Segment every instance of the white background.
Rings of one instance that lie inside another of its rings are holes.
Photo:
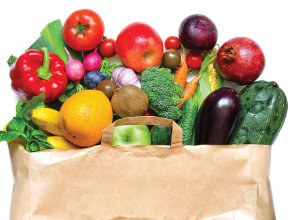
[[[228,0],[201,0],[159,1],[155,0],[137,1],[119,0],[101,1],[97,0],[77,1],[72,0],[68,1],[33,1],[11,0],[1,1],[0,6],[1,37],[0,44],[0,129],[15,115],[16,97],[10,88],[9,69],[6,62],[11,54],[19,55],[38,38],[40,32],[47,23],[59,18],[64,21],[69,14],[78,9],[85,8],[93,9],[101,15],[105,24],[105,36],[116,38],[121,29],[131,22],[140,21],[148,23],[157,30],[163,40],[170,35],[177,35],[180,22],[187,16],[196,13],[204,14],[211,18],[217,26],[219,32],[218,43],[221,44],[232,37],[241,36],[250,37],[260,44],[266,56],[266,66],[260,79],[276,81],[289,97],[290,93],[289,72],[290,48],[289,44],[290,40],[289,29],[290,14],[285,1],[264,1],[242,0],[238,1]],[[290,219],[290,158],[289,136],[287,134],[290,129],[290,117],[288,117],[272,149],[272,157],[270,178],[277,220],[285,220]],[[6,143],[2,142],[0,146],[0,220],[9,220],[9,213],[11,194],[13,183],[9,153]]]

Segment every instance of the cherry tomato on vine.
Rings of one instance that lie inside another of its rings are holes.
[[[108,38],[106,39],[100,43],[99,48],[98,47],[100,55],[107,58],[113,57],[116,53],[116,44],[115,40],[111,38]]]
[[[197,52],[190,51],[187,55],[186,58],[186,62],[189,68],[196,70],[200,69],[203,59],[203,57],[201,53]]]
[[[176,50],[180,49],[180,41],[178,37],[174,36],[171,36],[167,37],[164,43],[166,49],[176,49]]]
[[[86,51],[91,50],[97,47],[102,40],[104,33],[104,24],[102,18],[97,13],[92,10],[88,9],[82,9],[75,11],[69,15],[64,24],[62,31],[63,38],[65,42],[69,46],[73,49],[79,51]]]

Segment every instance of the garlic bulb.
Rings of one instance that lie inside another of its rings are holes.
[[[112,72],[112,76],[111,80],[115,82],[118,87],[122,87],[124,85],[132,84],[140,88],[141,88],[141,85],[140,80],[136,73],[132,69],[124,67],[118,67]]]

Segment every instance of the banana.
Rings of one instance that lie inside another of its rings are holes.
[[[71,143],[64,138],[65,137],[59,136],[48,136],[47,138],[47,142],[51,144],[53,148],[60,149],[68,150],[69,149],[76,149],[77,147],[77,146]]]
[[[59,122],[58,124],[59,116],[59,111],[49,108],[43,107],[45,108],[41,108],[33,109],[30,115],[30,117],[31,121],[41,129],[51,134],[56,135],[62,135],[61,131],[59,129]]]

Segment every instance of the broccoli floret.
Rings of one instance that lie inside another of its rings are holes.
[[[141,87],[147,95],[149,99],[149,108],[155,111],[158,116],[167,118],[177,120],[181,117],[181,110],[177,106],[181,101],[184,95],[184,93],[181,86],[174,82],[174,76],[170,69],[154,67],[151,67],[144,70],[141,75]]]

